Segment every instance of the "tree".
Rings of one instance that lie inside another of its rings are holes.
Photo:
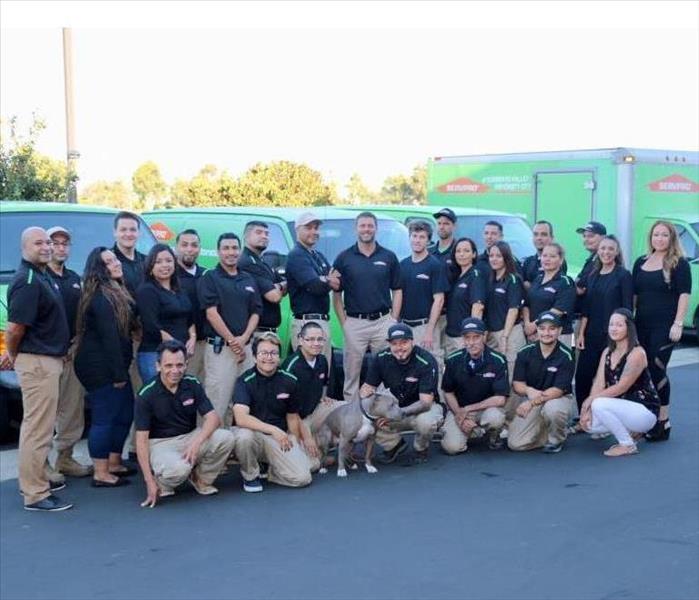
[[[422,165],[418,165],[413,170],[412,174],[408,176],[401,174],[389,177],[385,180],[380,193],[382,202],[390,204],[407,204],[418,205],[426,203],[426,167]]]
[[[200,206],[215,206],[238,205],[242,204],[236,201],[235,180],[225,171],[221,172],[213,165],[208,164],[203,167],[196,176],[189,180],[177,179],[170,188],[170,200],[168,204],[187,207]]]
[[[7,122],[1,123],[0,132],[0,200],[23,200],[63,202],[68,201],[68,189],[79,179],[74,172],[69,172],[66,163],[39,153],[35,148],[38,137],[46,127],[45,121],[32,114],[32,123],[24,136],[18,132],[17,117],[13,117]]]
[[[85,188],[80,195],[79,202],[83,204],[106,206],[126,210],[135,210],[138,200],[124,181],[97,181]]]
[[[142,210],[150,210],[164,197],[167,186],[161,175],[160,171],[156,163],[152,161],[148,161],[139,166],[134,172],[132,178],[132,187],[139,199],[139,204],[138,208]]]
[[[346,187],[347,191],[347,200],[352,204],[358,204],[373,203],[379,201],[379,195],[368,187],[361,178],[359,174],[353,173]]]

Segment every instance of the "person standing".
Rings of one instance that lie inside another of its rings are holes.
[[[689,263],[685,257],[673,223],[659,220],[654,223],[649,232],[647,242],[647,253],[636,260],[632,273],[639,342],[646,352],[650,374],[661,400],[661,404],[657,424],[646,436],[647,441],[664,441],[669,439],[671,427],[669,419],[670,385],[667,368],[675,344],[681,339],[684,319],[687,312],[692,283]]]
[[[581,314],[587,287],[587,278],[592,270],[599,244],[603,237],[607,235],[606,227],[602,223],[595,221],[591,221],[575,231],[583,236],[583,244],[589,255],[575,279],[577,299],[575,312],[578,317]]]
[[[340,274],[340,291],[332,293],[335,311],[342,326],[344,335],[344,351],[343,356],[345,383],[344,388],[345,401],[354,400],[359,389],[361,368],[367,349],[374,353],[381,350],[387,338],[388,329],[398,318],[402,300],[402,292],[400,288],[400,265],[395,253],[376,242],[377,222],[375,215],[370,212],[360,212],[355,219],[357,243],[339,254],[333,267]]]
[[[26,510],[50,512],[70,509],[73,505],[57,497],[52,492],[63,488],[66,484],[50,483],[46,467],[56,420],[61,376],[70,341],[70,333],[65,309],[58,284],[47,275],[46,270],[51,257],[51,240],[46,231],[37,227],[29,227],[21,233],[22,260],[8,289],[8,320],[6,332],[6,349],[0,360],[2,370],[15,369],[22,393],[23,417],[20,429],[18,461],[19,465],[19,485]]]
[[[444,208],[432,215],[436,219],[438,240],[431,249],[430,253],[441,260],[444,264],[450,283],[452,282],[452,277],[456,275],[457,270],[453,258],[453,250],[456,243],[454,235],[457,222],[457,216],[450,208]]]
[[[76,272],[65,266],[69,258],[72,239],[69,231],[62,227],[57,226],[46,230],[52,242],[52,256],[46,272],[59,286],[68,320],[70,336],[70,346],[64,360],[63,371],[61,375],[54,441],[53,445],[57,455],[50,477],[84,477],[91,474],[92,467],[79,463],[73,456],[74,446],[81,438],[84,427],[84,391],[76,376],[74,368],[74,360],[76,348],[76,324],[77,312],[81,294],[81,278]]]
[[[476,267],[484,276],[488,277],[491,269],[490,265],[489,254],[490,248],[497,243],[503,241],[503,227],[500,222],[493,220],[489,220],[484,225],[483,231],[484,251],[477,258]]]
[[[126,211],[121,211],[114,217],[114,234],[115,242],[112,251],[121,264],[124,275],[124,283],[131,296],[135,298],[137,289],[144,280],[144,267],[146,256],[140,252],[136,248],[140,234],[140,221],[138,216],[134,213]]]
[[[308,320],[319,324],[323,330],[325,339],[324,354],[329,366],[332,367],[332,347],[329,324],[330,312],[330,292],[340,290],[339,276],[322,253],[315,248],[320,236],[321,221],[313,212],[304,212],[295,219],[296,243],[289,253],[286,266],[286,272],[291,309],[293,317],[291,325],[291,341],[293,350],[297,349],[300,331]]]
[[[532,238],[536,253],[530,256],[524,258],[521,262],[521,274],[525,291],[528,291],[533,281],[542,273],[543,269],[541,262],[541,256],[544,247],[554,242],[554,237],[553,226],[549,221],[543,220],[539,220],[534,225],[532,231]],[[561,269],[563,275],[567,274],[567,265],[564,259]]]
[[[252,362],[250,343],[262,311],[262,303],[254,279],[248,274],[238,270],[238,262],[241,251],[240,239],[235,233],[223,233],[218,237],[217,246],[219,261],[216,267],[204,273],[197,284],[200,304],[206,312],[207,322],[205,328],[207,343],[205,355],[206,393],[225,426],[231,426],[231,417],[228,410],[237,378]]]

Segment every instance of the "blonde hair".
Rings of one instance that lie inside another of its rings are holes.
[[[667,228],[670,236],[670,241],[668,249],[663,261],[663,277],[666,284],[670,286],[672,270],[676,268],[680,259],[684,257],[684,252],[680,243],[674,224],[668,221],[662,220],[657,220],[651,227],[648,233],[647,242],[647,259],[655,252],[652,246],[652,238],[655,228],[661,225]]]

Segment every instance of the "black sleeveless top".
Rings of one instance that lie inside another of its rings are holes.
[[[628,390],[620,397],[627,400],[640,403],[657,416],[659,411],[660,403],[660,399],[652,380],[647,366]],[[605,359],[605,387],[609,387],[618,383],[624,370],[627,358],[631,351],[629,351],[622,356],[614,370],[611,366],[611,352],[608,352]]]

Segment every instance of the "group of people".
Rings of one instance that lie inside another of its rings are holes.
[[[264,221],[247,222],[242,240],[234,233],[221,233],[217,243],[218,265],[205,271],[198,263],[201,242],[195,229],[180,231],[173,247],[157,243],[146,256],[136,250],[140,221],[133,213],[121,212],[114,217],[114,245],[95,248],[88,256],[82,278],[66,267],[74,231],[30,227],[22,233],[22,261],[8,292],[7,346],[0,368],[15,368],[22,388],[24,412],[19,445],[19,482],[26,510],[59,511],[73,506],[53,493],[65,485],[65,476],[91,476],[94,488],[125,486],[138,469],[121,461],[126,445],[135,452],[148,492],[143,506],[153,506],[187,480],[202,496],[216,493],[215,478],[234,463],[239,463],[245,492],[261,492],[264,480],[295,487],[307,485],[328,459],[317,435],[327,416],[338,406],[377,394],[390,397],[396,408],[391,419],[361,412],[383,452],[378,460],[389,464],[409,449],[404,432],[415,431],[411,460],[424,463],[436,433],[446,454],[465,452],[472,438],[485,437],[490,449],[561,451],[568,434],[583,430],[597,436],[614,435],[618,442],[604,453],[614,457],[637,453],[637,439],[666,440],[670,436],[668,360],[681,334],[691,286],[690,272],[672,224],[659,220],[649,232],[647,252],[626,271],[618,240],[594,220],[578,230],[590,255],[576,279],[566,276],[565,250],[554,240],[552,224],[541,220],[532,227],[536,254],[519,261],[513,254],[499,222],[489,221],[484,228],[482,253],[471,238],[455,239],[457,216],[448,207],[435,213],[438,242],[431,248],[432,225],[420,220],[409,223],[411,255],[402,260],[376,241],[377,217],[366,211],[356,216],[356,241],[331,263],[316,249],[323,221],[310,211],[296,218],[296,244],[289,254],[283,277],[263,260],[270,233]],[[343,330],[343,398],[328,398],[332,352],[329,327],[331,302]],[[83,431],[83,393],[92,415],[87,439],[92,466],[79,464],[72,452]],[[282,363],[280,302],[288,295],[291,308],[291,351]],[[52,466],[48,460],[53,442],[58,457]]]

